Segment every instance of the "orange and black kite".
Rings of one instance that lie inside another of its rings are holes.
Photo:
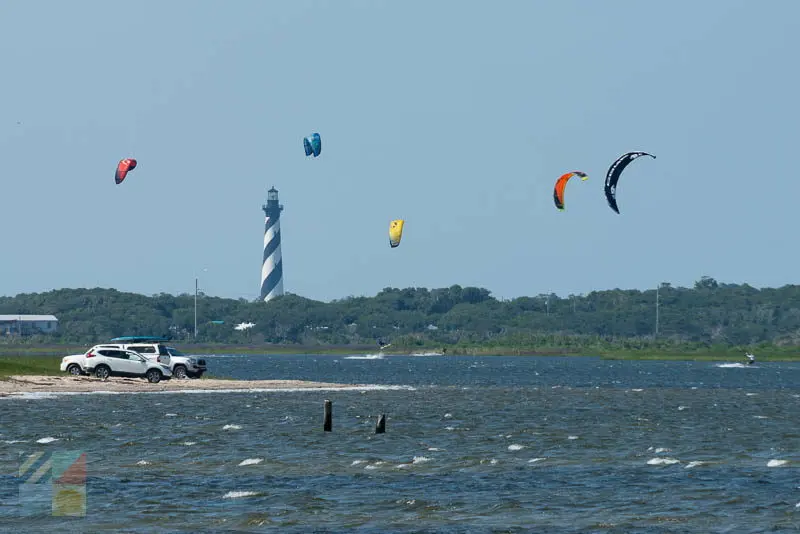
[[[567,182],[572,176],[579,176],[583,182],[588,179],[588,175],[586,173],[579,171],[573,171],[562,175],[556,181],[554,189],[554,201],[557,208],[562,211],[565,209],[564,197],[565,189]]]
[[[126,177],[127,173],[137,167],[137,162],[135,159],[127,158],[121,160],[118,164],[117,169],[115,175],[115,183],[118,184],[122,183]]]

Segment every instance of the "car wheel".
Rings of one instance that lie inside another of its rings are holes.
[[[76,375],[75,376],[83,374],[83,372],[79,365],[75,364],[70,364],[67,368],[67,372],[72,375]]]
[[[178,379],[183,379],[187,378],[187,370],[185,366],[183,365],[177,365],[173,368],[172,372],[174,377]]]
[[[162,373],[159,370],[155,369],[151,369],[147,371],[146,376],[147,380],[151,383],[159,383],[162,377]]]
[[[110,369],[108,366],[104,365],[99,365],[95,370],[95,376],[100,379],[105,380],[110,376]]]

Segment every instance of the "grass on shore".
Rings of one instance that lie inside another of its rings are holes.
[[[0,380],[6,380],[11,376],[69,376],[68,373],[60,371],[61,357],[55,356],[45,356],[17,355],[15,356],[0,356]],[[231,377],[208,372],[203,375],[201,379],[228,380],[235,380]]]
[[[32,357],[28,356],[0,356],[0,380],[5,380],[14,375],[50,375],[48,376],[67,374],[60,371],[61,357],[51,356]]]

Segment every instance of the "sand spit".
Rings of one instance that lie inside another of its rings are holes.
[[[75,393],[100,392],[146,392],[202,390],[299,389],[336,389],[366,387],[359,384],[342,384],[315,382],[296,380],[231,380],[209,379],[172,379],[153,384],[144,379],[112,377],[104,381],[97,378],[84,376],[11,376],[6,380],[0,380],[0,397],[21,393],[56,392]]]

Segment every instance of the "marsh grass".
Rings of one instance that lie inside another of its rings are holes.
[[[10,376],[17,375],[58,375],[67,374],[60,371],[61,357],[57,356],[0,356],[0,379],[6,379]]]

